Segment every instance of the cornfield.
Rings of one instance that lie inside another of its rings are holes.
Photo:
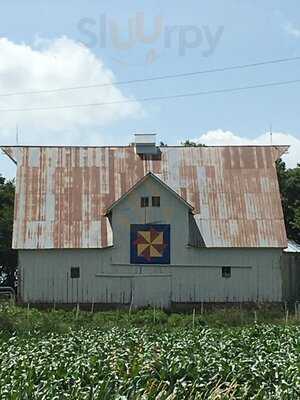
[[[225,329],[207,328],[184,328],[168,330],[150,329],[132,327],[127,329],[115,327],[101,330],[91,329],[70,330],[67,334],[52,334],[41,335],[34,333],[25,336],[17,335],[0,339],[0,399],[52,399],[158,399],[163,400],[184,399],[300,399],[300,327],[294,326],[258,325],[250,327]]]

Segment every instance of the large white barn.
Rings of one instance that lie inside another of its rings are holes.
[[[7,146],[1,148],[17,165],[13,248],[18,250],[20,285],[19,295],[21,303],[94,304],[102,306],[141,306],[154,305],[166,307],[202,302],[254,302],[259,301],[278,302],[282,300],[282,281],[280,263],[283,248],[287,247],[287,242],[276,172],[275,162],[286,150],[286,146],[242,146],[210,147],[156,146],[152,136],[137,135],[135,143],[128,146],[82,147]]]

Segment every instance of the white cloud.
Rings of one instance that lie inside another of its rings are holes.
[[[240,136],[230,131],[225,131],[221,129],[211,130],[203,134],[197,139],[193,139],[194,141],[208,145],[262,145],[266,144],[269,145],[271,144],[269,132],[263,134],[252,139]],[[291,168],[295,167],[300,161],[300,139],[290,134],[286,133],[276,132],[272,132],[272,143],[279,145],[290,145],[289,152],[283,156],[284,161],[286,162],[287,166]]]
[[[296,28],[293,24],[289,22],[290,23],[288,23],[284,26],[285,30],[288,34],[297,38],[300,38],[300,29]]]
[[[65,37],[53,40],[53,41],[37,38],[32,46],[14,43],[5,38],[0,38],[0,52],[1,56],[0,73],[0,94],[34,90],[38,90],[87,85],[97,83],[111,83],[115,80],[112,72],[104,66],[102,61],[83,45]],[[137,102],[97,107],[76,108],[48,111],[16,112],[0,112],[0,144],[15,144],[16,127],[17,123],[20,130],[20,144],[98,144],[102,142],[101,135],[95,135],[96,131],[107,125],[119,120],[130,117],[138,118],[143,114],[141,107]],[[35,94],[21,96],[0,97],[0,109],[8,109],[55,106],[73,104],[80,104],[110,102],[118,102],[129,99],[115,85],[102,87],[53,93]],[[88,129],[89,137],[85,137]]]

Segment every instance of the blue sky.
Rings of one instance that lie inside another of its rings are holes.
[[[196,1],[96,1],[11,1],[1,4],[0,23],[0,54],[5,65],[0,68],[0,94],[33,89],[47,89],[96,83],[145,78],[152,76],[186,72],[288,57],[300,56],[300,5],[298,1],[239,1],[233,0],[202,2]],[[205,141],[209,144],[228,143],[264,142],[271,123],[275,140],[292,144],[289,164],[295,165],[300,147],[299,110],[300,84],[245,91],[238,93],[212,95],[154,102],[125,104],[104,109],[40,112],[12,112],[3,114],[0,123],[0,143],[15,144],[17,123],[19,131],[19,144],[128,144],[134,132],[157,133],[160,140],[173,145],[187,138]],[[300,78],[299,61],[240,70],[114,87],[108,93],[104,87],[73,92],[0,98],[0,109],[110,101],[210,90]],[[147,42],[136,32],[137,26],[144,19],[145,34],[155,33],[155,22],[159,23],[156,36]],[[121,49],[116,39],[124,43],[129,36],[128,24],[131,19],[135,34],[125,49]],[[1,155],[0,173],[11,174],[11,169]],[[113,37],[111,32],[112,26],[117,36]],[[87,46],[84,52],[82,42]]]

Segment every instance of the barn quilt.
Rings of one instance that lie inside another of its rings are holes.
[[[133,264],[170,264],[170,225],[166,224],[131,224],[130,262]]]

